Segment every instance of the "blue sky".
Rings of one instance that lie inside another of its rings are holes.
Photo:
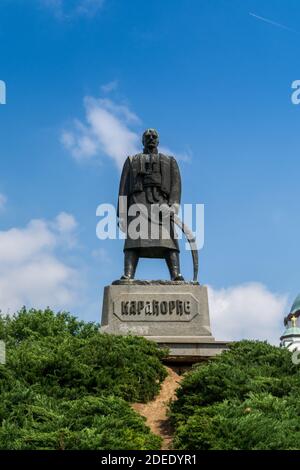
[[[0,78],[7,84],[7,105],[0,105],[0,246],[0,308],[11,312],[24,303],[29,306],[51,305],[56,309],[65,308],[84,319],[99,321],[103,286],[120,276],[123,264],[122,241],[101,241],[96,238],[96,207],[103,202],[116,203],[121,162],[128,150],[139,146],[139,136],[146,127],[159,129],[162,145],[178,156],[183,182],[183,203],[205,203],[205,244],[200,253],[200,282],[211,286],[211,308],[214,327],[218,337],[267,337],[273,341],[282,329],[281,321],[289,305],[300,290],[299,269],[300,202],[298,137],[300,122],[300,107],[291,103],[291,83],[300,78],[298,45],[300,32],[300,9],[297,0],[278,1],[274,0],[154,0],[150,2],[110,0],[2,0],[0,4]],[[142,260],[137,275],[143,278],[159,278],[168,274],[163,262]],[[190,253],[182,254],[182,272],[188,279],[192,271]],[[115,140],[112,148],[106,143],[112,134]]]

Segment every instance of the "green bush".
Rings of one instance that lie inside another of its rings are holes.
[[[269,394],[252,394],[242,403],[236,400],[222,402],[202,408],[198,407],[186,421],[178,426],[174,443],[175,448],[185,450],[291,450],[300,449],[300,411],[299,400],[294,397],[279,398]]]
[[[7,364],[0,366],[0,417],[2,424],[0,431],[0,449],[13,449],[156,449],[160,447],[160,438],[153,435],[145,425],[143,419],[133,411],[128,403],[136,401],[145,402],[155,397],[167,373],[161,363],[161,358],[164,353],[154,343],[147,341],[143,338],[130,336],[124,337],[100,334],[98,325],[79,321],[68,313],[60,313],[56,315],[49,309],[44,311],[24,309],[12,317],[0,317],[0,339],[6,340]]]
[[[230,349],[209,363],[195,367],[185,378],[177,392],[178,400],[171,405],[171,418],[176,430],[174,444],[175,448],[195,450],[199,449],[300,449],[300,407],[297,403],[300,393],[300,378],[299,367],[292,364],[291,354],[288,350],[272,346],[264,342],[252,341],[242,341],[231,345]]]
[[[0,430],[0,449],[19,450],[112,450],[120,449],[125,450],[154,450],[160,447],[160,438],[152,434],[142,418],[133,411],[123,399],[111,396],[99,397],[88,396],[75,400],[56,400],[45,395],[38,395],[32,390],[20,387],[16,391],[6,394],[0,408],[0,416],[2,423]]]
[[[124,337],[104,334],[100,334],[98,325],[81,322],[67,313],[61,313],[56,315],[48,309],[44,311],[31,310],[27,312],[24,308],[19,314],[12,317],[0,318],[0,339],[5,339],[7,347],[7,367],[14,375],[16,379],[23,381],[28,385],[35,385],[37,391],[59,398],[65,398],[76,399],[84,395],[106,394],[119,396],[128,401],[134,401],[145,402],[155,397],[167,373],[161,363],[161,358],[164,354],[155,344],[140,337],[128,336]]]
[[[83,321],[79,321],[77,318],[66,312],[60,312],[56,314],[50,309],[40,310],[33,309],[27,310],[24,306],[19,313],[9,316],[0,316],[0,338],[16,344],[26,339],[65,336],[70,336],[85,338],[97,333],[99,325],[91,322],[87,323]]]

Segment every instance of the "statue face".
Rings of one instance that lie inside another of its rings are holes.
[[[157,131],[154,129],[149,129],[145,131],[143,135],[143,144],[146,149],[153,150],[157,148],[159,143],[159,137]]]

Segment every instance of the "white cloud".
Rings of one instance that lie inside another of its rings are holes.
[[[119,105],[108,99],[95,99],[91,97],[86,97],[84,101],[86,116],[86,125],[78,121],[74,121],[74,131],[64,131],[61,140],[64,145],[71,153],[75,158],[80,160],[89,158],[99,154],[104,154],[113,159],[117,166],[121,167],[126,156],[138,152],[140,139],[136,133],[128,127],[132,124],[140,122],[138,118],[126,105]]]
[[[69,249],[74,248],[77,244],[77,240],[76,233],[77,223],[73,215],[63,212],[61,212],[55,219],[51,224],[52,229],[56,230],[59,234],[59,244],[65,248]]]
[[[277,345],[284,328],[283,321],[287,308],[287,296],[271,292],[263,285],[259,283],[249,283],[218,290],[209,287],[209,301],[213,335],[220,340],[230,340],[253,339],[266,340]]]
[[[118,87],[118,80],[113,80],[101,86],[101,90],[105,93],[109,93],[116,90]]]
[[[187,152],[176,153],[176,159],[177,161],[181,161],[186,163],[191,162],[192,158],[192,153],[189,149]],[[174,151],[173,153],[172,150],[167,147],[163,146],[160,146],[159,148],[161,153],[163,153],[167,155],[174,155]]]
[[[62,143],[75,159],[80,160],[85,160],[97,155],[101,156],[105,155],[111,158],[120,169],[126,157],[141,151],[141,133],[136,131],[135,126],[140,127],[141,122],[138,116],[126,105],[116,103],[110,99],[96,99],[92,97],[87,97],[84,99],[85,115],[85,124],[76,119],[73,123],[73,129],[63,131],[61,138]],[[189,161],[191,157],[189,153],[175,154],[178,160]],[[160,146],[159,150],[173,156],[174,153],[166,147]]]
[[[69,214],[65,212],[61,212],[56,218],[55,220],[58,231],[62,233],[69,233],[73,231],[74,231],[77,226],[77,223],[73,215]]]
[[[0,193],[0,211],[1,211],[5,208],[7,200],[7,199],[5,195]]]
[[[68,19],[73,18],[79,16],[91,17],[95,15],[101,8],[103,6],[104,0],[39,0],[42,5],[48,7],[54,14],[57,18],[62,19]]]
[[[70,234],[76,226],[76,221],[70,214],[60,213],[54,221],[32,220],[23,228],[14,228],[4,231],[0,231],[0,310],[4,313],[13,313],[25,305],[31,307],[43,308],[49,305],[51,308],[58,309],[68,308],[76,302],[78,289],[80,288],[79,277],[75,269],[67,265],[64,261],[60,259],[59,248],[64,242],[64,236],[66,232]]]
[[[99,151],[99,144],[96,139],[92,134],[89,128],[85,126],[78,120],[74,120],[74,129],[72,132],[68,131],[63,131],[61,138],[62,144],[71,152],[72,156],[78,160],[86,159],[95,156]]]

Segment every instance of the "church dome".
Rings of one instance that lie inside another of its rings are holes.
[[[300,293],[296,298],[291,308],[290,315],[292,315],[299,311],[300,311]]]
[[[290,350],[291,352],[296,350],[300,352],[300,319],[299,321],[300,315],[300,293],[296,298],[291,308],[290,312],[284,320],[285,330],[283,334],[280,339],[280,345]]]
[[[282,340],[283,339],[287,337],[294,336],[299,336],[300,338],[300,328],[295,326],[291,327],[287,327],[280,339]]]

